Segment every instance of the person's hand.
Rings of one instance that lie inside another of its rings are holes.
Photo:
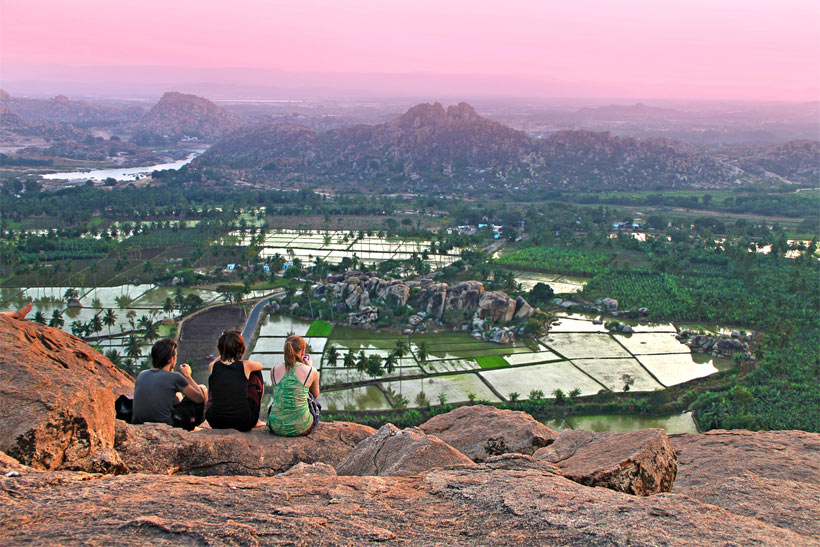
[[[191,366],[186,363],[187,364],[182,364],[180,367],[180,371],[182,375],[186,377],[190,377],[191,375]]]
[[[307,365],[310,365],[312,360],[311,361],[311,357],[309,354],[305,354],[303,358],[303,363]]]

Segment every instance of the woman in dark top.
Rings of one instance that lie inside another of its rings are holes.
[[[242,356],[245,351],[245,344],[239,331],[231,330],[223,333],[218,342],[219,359],[212,362],[209,366],[209,399],[205,417],[211,427],[215,429],[225,429],[232,428],[241,431],[249,431],[255,427],[265,425],[259,419],[260,408],[264,385],[261,373],[262,364],[254,361],[243,361]]]

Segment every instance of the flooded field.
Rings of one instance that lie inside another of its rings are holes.
[[[698,433],[691,411],[686,413],[663,416],[613,415],[572,416],[563,420],[550,420],[543,422],[548,426],[556,430],[577,429],[598,432],[626,433],[642,429],[659,428],[666,430],[666,434],[693,433]]]
[[[410,258],[415,254],[419,255],[426,254],[425,262],[440,267],[448,265],[460,258],[461,249],[455,247],[444,254],[430,253],[431,241],[421,240],[415,241],[372,235],[361,235],[357,232],[308,230],[294,230],[280,229],[265,235],[260,256],[264,258],[279,255],[289,261],[297,258],[306,263],[321,259],[328,263],[337,264],[345,258],[357,258],[369,264],[379,263],[389,259],[402,260]],[[224,243],[243,245],[250,241],[250,235],[233,232],[225,237]]]
[[[583,395],[592,395],[604,390],[613,392],[658,390],[723,370],[732,363],[690,353],[689,348],[675,339],[676,327],[668,323],[634,323],[635,334],[610,334],[600,325],[593,324],[591,317],[575,314],[559,316],[559,324],[539,340],[520,340],[508,345],[499,345],[477,340],[465,333],[438,333],[407,336],[336,326],[325,344],[325,358],[322,364],[322,389],[330,389],[345,401],[346,408],[355,403],[359,387],[349,388],[344,385],[366,383],[400,394],[409,401],[409,407],[416,406],[415,397],[423,391],[427,399],[435,403],[440,392],[448,402],[465,402],[472,398],[490,401],[509,400],[512,394],[523,401],[532,395],[550,398],[556,389],[566,393],[577,390]],[[350,351],[357,360],[360,353],[385,357],[395,350],[398,341],[407,347],[409,352],[397,363],[395,370],[372,377],[363,371],[344,367],[343,356]],[[336,347],[339,356],[335,367],[327,363],[327,347]],[[423,360],[420,355],[422,344],[427,350]]]
[[[515,271],[515,280],[522,285],[523,290],[530,290],[539,282],[549,285],[553,290],[555,294],[570,294],[582,291],[589,279],[558,274]]]

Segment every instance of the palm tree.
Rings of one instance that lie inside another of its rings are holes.
[[[146,341],[150,343],[157,339],[159,335],[158,329],[156,323],[148,322],[145,326],[143,336]]]
[[[167,297],[163,305],[163,310],[167,315],[167,317],[170,317],[170,315],[175,309],[174,301],[169,297]]]
[[[92,318],[89,323],[89,326],[92,334],[95,334],[101,331],[103,327],[103,321],[99,314],[102,312],[97,312]]]
[[[116,366],[120,367],[121,365],[122,357],[118,350],[114,349],[110,349],[105,352],[105,356]]]
[[[71,288],[66,289],[66,290],[64,294],[64,299],[67,303],[72,299],[78,298],[79,296],[79,292],[77,289]]]
[[[336,367],[338,359],[338,352],[335,345],[331,345],[327,350],[327,354],[326,359],[329,367]]]
[[[116,324],[117,316],[113,309],[108,308],[103,316],[102,320],[104,325],[108,326],[109,340],[109,349],[111,346],[111,327]]]
[[[134,310],[129,310],[127,313],[127,318],[132,330],[136,330],[136,326],[135,322],[136,316],[136,311]]]
[[[403,396],[402,385],[402,381],[403,371],[401,365],[401,360],[406,354],[408,350],[407,345],[405,341],[401,339],[397,339],[395,343],[395,347],[393,352],[396,356],[397,360],[399,363],[399,394]]]
[[[64,324],[63,316],[63,312],[58,309],[54,309],[52,315],[51,319],[49,322],[49,327],[61,328]]]
[[[388,375],[392,375],[395,370],[397,363],[397,358],[394,352],[390,352],[387,356],[384,361],[384,366],[386,371]]]
[[[417,348],[416,355],[422,366],[425,364],[429,356],[429,346],[427,342],[423,341],[418,344]]]
[[[142,353],[139,341],[133,334],[129,335],[125,351],[127,356],[134,360],[140,357]]]
[[[35,314],[33,320],[38,323],[45,325],[47,321],[44,314],[42,313],[43,312],[38,310]]]
[[[363,373],[367,370],[367,362],[368,364],[366,353],[362,350],[361,350],[356,361],[356,368],[358,372]]]
[[[344,366],[348,371],[348,384],[351,384],[350,377],[350,369],[354,367],[355,362],[355,358],[353,354],[352,350],[349,349],[347,353],[344,356],[343,362]]]

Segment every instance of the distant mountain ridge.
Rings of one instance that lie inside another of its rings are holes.
[[[140,107],[124,108],[94,104],[79,100],[73,100],[63,95],[58,95],[50,99],[34,99],[22,97],[13,97],[3,90],[0,90],[0,106],[27,121],[34,122],[42,121],[83,125],[102,123],[113,123],[129,121],[135,119],[143,112]]]
[[[195,161],[193,166],[241,169],[261,176],[272,175],[318,181],[337,180],[343,183],[365,180],[381,180],[391,186],[408,178],[412,181],[424,180],[430,188],[459,187],[474,189],[483,185],[500,183],[519,187],[537,184],[559,187],[619,186],[635,188],[724,184],[734,181],[735,170],[685,144],[663,139],[639,139],[613,136],[608,132],[564,131],[543,139],[535,139],[522,132],[482,117],[467,102],[445,108],[439,103],[416,105],[394,120],[379,125],[358,125],[319,132],[307,128],[285,124],[261,125],[230,132]]]

